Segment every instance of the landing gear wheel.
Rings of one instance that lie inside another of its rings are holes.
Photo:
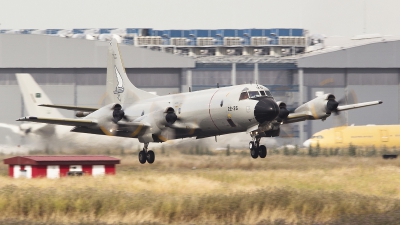
[[[251,157],[255,159],[259,156],[259,152],[257,148],[255,148],[255,145],[251,150],[250,148]]]
[[[140,150],[138,157],[139,157],[139,161],[141,164],[145,164],[146,162],[146,154],[144,150],[142,150],[141,152]]]
[[[267,149],[264,145],[260,145],[260,147],[258,149],[258,153],[260,157],[261,158],[265,158],[267,154]]]
[[[249,149],[251,150],[255,148],[256,147],[254,142],[252,141],[250,141],[249,144]]]
[[[155,155],[153,151],[151,150],[150,149],[147,153],[147,161],[150,165],[151,164],[155,161]]]

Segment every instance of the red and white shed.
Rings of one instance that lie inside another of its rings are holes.
[[[115,165],[120,163],[119,159],[113,157],[96,155],[88,155],[86,156],[20,156],[4,159],[4,163],[9,165],[9,176],[16,178],[22,177],[31,178],[42,177],[53,178],[57,178],[65,176],[90,175],[94,176],[107,174],[114,175],[115,173]]]

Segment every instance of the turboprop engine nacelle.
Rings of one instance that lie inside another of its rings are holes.
[[[306,113],[309,115],[309,119],[315,119],[313,120],[320,119],[324,119],[330,116],[332,112],[336,111],[339,104],[335,99],[335,95],[329,93],[320,96],[298,107],[295,111],[295,113]]]
[[[155,111],[152,116],[153,116],[155,123],[158,128],[162,129],[171,125],[176,122],[177,118],[178,119],[174,109],[171,107],[169,107],[164,110]]]

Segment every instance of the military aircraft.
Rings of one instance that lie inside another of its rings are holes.
[[[83,119],[70,119],[50,118],[31,116],[21,118],[16,121],[26,121],[73,126],[71,132],[76,132],[117,136],[131,138],[136,138],[145,145],[138,155],[140,163],[154,163],[155,155],[153,151],[148,149],[150,142],[163,142],[173,139],[196,137],[197,139],[233,133],[244,132],[250,133],[251,140],[249,144],[251,158],[266,158],[267,150],[264,145],[260,145],[261,137],[272,137],[279,136],[281,124],[292,123],[307,120],[324,120],[333,113],[346,110],[380,104],[383,101],[375,101],[339,106],[333,94],[324,94],[298,107],[292,112],[286,109],[286,104],[280,101],[276,101],[267,87],[259,84],[244,84],[185,93],[158,96],[139,89],[130,82],[124,68],[117,41],[113,39],[109,44],[108,53],[107,80],[106,89],[107,95],[106,100],[108,104],[100,108],[93,108],[59,105],[44,105],[50,107],[81,111],[79,115]]]

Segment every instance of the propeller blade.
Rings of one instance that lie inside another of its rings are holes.
[[[349,104],[357,104],[358,102],[357,96],[354,90],[349,90],[346,95],[345,95],[338,101],[339,105],[339,106]],[[345,116],[338,111],[336,106],[336,108],[337,109],[333,110],[335,116],[334,119],[334,126],[337,127],[343,126],[347,125],[347,121]]]

